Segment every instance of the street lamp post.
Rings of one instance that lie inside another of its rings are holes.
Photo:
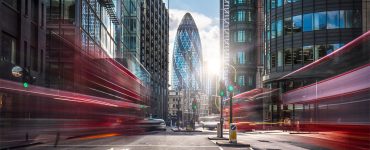
[[[229,123],[231,124],[233,122],[232,117],[233,116],[232,112],[233,114],[232,109],[232,101],[233,93],[234,89],[232,85],[230,84],[228,87],[228,91],[230,92],[229,95],[229,112],[230,110],[229,115],[230,115],[229,118]],[[227,64],[229,66],[232,68],[233,68],[234,72],[234,83],[236,83],[236,79],[237,73],[236,69],[233,65]]]

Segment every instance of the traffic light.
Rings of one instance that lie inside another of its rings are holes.
[[[228,87],[228,91],[231,92],[233,92],[234,88],[233,85],[229,85]]]
[[[226,89],[225,85],[223,81],[220,81],[220,89],[219,94],[222,98],[223,97],[226,95]]]
[[[197,102],[195,98],[192,103],[192,109],[195,110],[197,109]]]
[[[30,73],[30,72],[25,69],[23,69],[23,77],[22,75],[23,86],[24,88],[28,88],[29,86],[29,84],[33,84],[35,82],[36,78],[37,77],[33,77]]]

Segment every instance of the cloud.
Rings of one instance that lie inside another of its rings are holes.
[[[183,16],[188,12],[192,15],[196,24],[198,28],[202,45],[203,60],[212,63],[219,63],[220,55],[219,32],[219,18],[211,18],[203,14],[196,12],[191,12],[183,10],[175,9],[169,9],[170,12],[169,16],[170,20],[169,25],[169,38],[170,46],[169,44],[170,54],[170,78],[171,80],[172,66],[173,48],[177,30]]]

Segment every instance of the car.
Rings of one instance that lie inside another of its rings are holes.
[[[204,116],[206,117],[201,117],[199,118],[200,122],[200,125],[204,128],[202,129],[206,128],[210,130],[212,130],[218,127],[217,126],[217,125],[220,121],[219,116]]]
[[[140,126],[146,130],[147,131],[153,131],[160,130],[165,131],[166,129],[166,124],[164,120],[163,119],[147,118],[145,119],[144,119],[140,121],[139,122],[139,126]]]

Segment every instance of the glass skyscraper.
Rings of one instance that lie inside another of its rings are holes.
[[[178,28],[176,37],[174,45],[173,58],[172,89],[179,90],[186,88],[193,90],[200,90],[202,87],[201,83],[202,75],[202,51],[200,38],[198,30],[193,18],[190,13],[186,13],[183,18]]]

